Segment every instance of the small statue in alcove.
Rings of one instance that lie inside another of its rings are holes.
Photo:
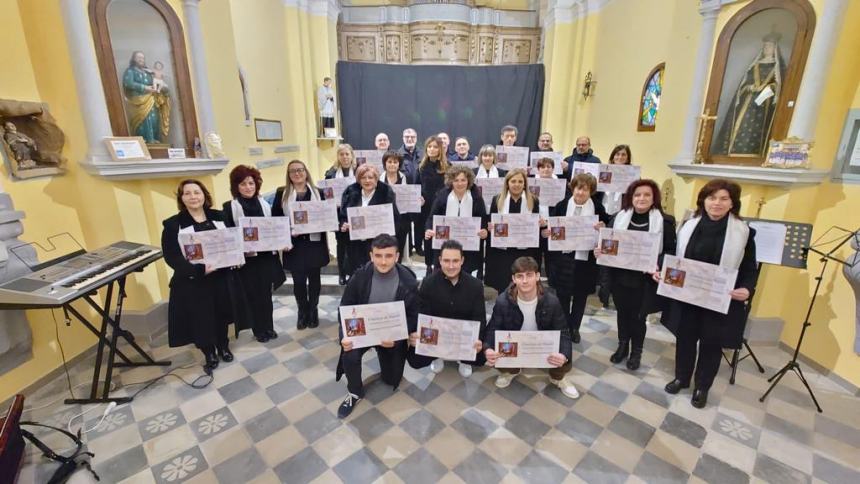
[[[3,138],[10,150],[19,169],[26,169],[36,167],[36,162],[33,157],[37,157],[37,146],[34,140],[25,134],[18,132],[16,125],[8,120],[4,125],[4,133]]]

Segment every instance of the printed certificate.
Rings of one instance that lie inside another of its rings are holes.
[[[496,165],[501,169],[508,171],[519,168],[526,170],[528,170],[529,152],[529,147],[509,146],[496,145]]]
[[[475,183],[480,194],[484,202],[487,213],[489,213],[491,204],[493,197],[499,195],[504,184],[504,178],[476,178]]]
[[[667,254],[664,258],[663,268],[657,294],[673,299],[691,304],[724,314],[727,314],[731,300],[730,292],[734,289],[738,271],[720,266],[699,261],[672,256]]]
[[[478,234],[481,228],[481,221],[480,217],[467,217],[445,216],[433,215],[433,226],[434,236],[432,240],[432,245],[433,249],[439,250],[446,240],[455,240],[459,242],[463,245],[463,249],[467,251],[475,251],[479,250],[480,238]]]
[[[480,321],[463,320],[443,318],[418,314],[418,332],[419,338],[415,350],[416,354],[450,360],[474,361],[476,357],[475,342],[479,340]]]
[[[602,228],[599,232],[598,246],[603,253],[597,258],[597,264],[605,266],[644,272],[653,272],[657,270],[658,253],[662,234],[646,232],[606,228]]]
[[[393,204],[382,204],[380,205],[371,205],[364,207],[347,207],[347,213],[348,217],[350,240],[362,240],[371,239],[380,234],[385,233],[391,235],[395,235],[393,208]]]
[[[531,174],[536,176],[538,168],[537,164],[540,159],[545,158],[549,158],[553,160],[554,164],[554,168],[553,173],[556,175],[560,175],[563,173],[562,168],[562,162],[565,156],[560,152],[553,152],[540,151],[536,152],[531,152],[529,156],[530,160],[529,165]]]
[[[554,368],[547,359],[551,354],[559,352],[560,344],[560,331],[553,330],[549,331],[495,331],[495,340],[496,346],[495,351],[500,355],[495,364],[495,368]]]
[[[525,214],[491,214],[491,220],[493,227],[491,238],[491,246],[495,248],[539,248],[540,214],[528,213]]]
[[[354,154],[356,163],[356,167],[366,163],[376,167],[381,178],[385,172],[382,160],[384,153],[382,150],[354,150]]]
[[[408,332],[404,301],[395,301],[388,303],[381,303],[340,307],[340,321],[344,336],[351,339],[353,343],[353,348],[361,348],[378,345],[381,341],[395,341],[408,339]]]
[[[317,185],[322,192],[323,196],[326,200],[335,200],[337,208],[341,206],[342,198],[343,193],[348,186],[356,182],[355,177],[346,177],[344,178],[336,178],[320,180]]]
[[[336,205],[334,200],[326,199],[327,200],[296,202],[290,203],[290,209],[291,229],[292,235],[301,235],[313,233],[332,231],[338,231],[339,227]]]
[[[453,166],[457,165],[466,167],[470,169],[474,169],[478,167],[478,163],[477,158],[472,160],[449,160],[449,164]]]
[[[632,165],[598,164],[599,172],[597,176],[598,185],[597,190],[602,192],[625,193],[630,183],[640,179],[641,167]]]
[[[528,181],[528,187],[530,192],[539,199],[540,204],[544,206],[554,206],[565,198],[567,181],[563,178],[559,179],[549,178],[530,178]]]
[[[242,231],[242,236],[244,252],[255,252],[276,251],[292,247],[290,224],[290,219],[285,217],[241,217],[239,221],[239,225]]]
[[[592,175],[596,180],[599,178],[600,168],[602,165],[597,163],[575,162],[573,164],[573,176],[583,173],[588,173]]]
[[[400,214],[409,213],[421,213],[421,185],[417,184],[395,184],[390,186],[396,194],[396,205]]]
[[[210,230],[198,232],[179,232],[178,241],[185,257],[190,263],[206,265],[216,268],[239,266],[245,263],[242,230],[238,227]]]
[[[586,250],[591,251],[597,247],[598,235],[598,231],[595,227],[599,220],[598,216],[595,215],[591,216],[574,216],[548,217],[548,229],[550,233],[548,239],[548,251],[569,251]]]

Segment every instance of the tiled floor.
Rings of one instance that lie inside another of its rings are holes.
[[[804,368],[826,413],[818,415],[796,377],[789,374],[764,404],[757,400],[768,384],[749,361],[742,362],[735,386],[728,384],[725,364],[704,411],[691,407],[689,390],[673,397],[662,391],[673,370],[674,340],[662,327],[650,326],[642,368],[634,373],[607,361],[615,346],[614,314],[600,311],[584,324],[582,344],[576,346],[573,378],[583,395],[576,401],[567,399],[538,372],[519,377],[508,389],[494,388],[495,369],[481,369],[464,382],[452,363],[439,375],[407,368],[405,380],[395,393],[373,377],[378,367],[372,351],[365,358],[368,395],[346,422],[336,419],[336,409],[345,394],[345,383],[332,380],[338,356],[335,298],[323,296],[320,330],[295,331],[291,297],[278,297],[275,315],[281,337],[262,346],[245,333],[231,345],[238,360],[216,370],[214,383],[198,391],[171,377],[141,392],[132,404],[119,407],[85,438],[103,483],[215,482],[231,483],[496,482],[631,482],[811,482],[860,483],[860,401],[834,383]],[[63,426],[82,409],[57,403],[26,416]],[[30,449],[20,483],[44,482],[53,468]],[[115,395],[130,394],[142,387],[128,385],[162,374],[157,367],[121,372]],[[160,338],[152,352],[183,366],[200,357],[188,349],[170,350]],[[772,347],[755,349],[770,375],[789,358],[782,350]],[[66,394],[64,377],[27,399],[34,407]],[[83,364],[73,370],[74,381],[86,381],[90,368]],[[199,365],[176,372],[189,380],[200,374]],[[99,422],[103,406],[87,415],[87,427]],[[62,448],[68,443],[51,438],[48,442]]]

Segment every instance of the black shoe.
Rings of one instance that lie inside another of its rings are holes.
[[[708,391],[700,389],[694,389],[692,396],[691,403],[695,408],[701,409],[705,407],[707,403]]]
[[[273,330],[266,330],[265,333],[264,333],[268,340],[278,339],[278,334]]]
[[[256,340],[261,343],[265,343],[271,339],[267,334],[263,333],[264,334],[255,335]]]
[[[628,360],[626,365],[629,370],[634,371],[639,369],[641,363],[642,347],[638,348],[634,347],[631,352]]]
[[[667,383],[664,389],[667,393],[673,394],[677,394],[680,390],[684,389],[689,388],[689,383],[684,383],[677,379]]]
[[[307,312],[301,305],[298,310],[297,321],[297,330],[301,330],[305,329],[308,325],[308,317]]]
[[[338,418],[343,419],[349,416],[352,412],[355,406],[361,399],[361,398],[349,393],[341,404],[338,409]]]
[[[339,275],[339,285],[344,286],[347,284],[347,280],[345,276],[341,275],[340,277]]]
[[[581,342],[581,336],[579,330],[574,330],[572,333],[572,343],[577,344]]]
[[[231,362],[234,360],[234,356],[230,350],[228,345],[226,344],[222,347],[217,348],[217,354],[219,358],[225,362]]]
[[[214,348],[211,348],[207,350],[202,350],[205,358],[204,372],[211,373],[211,371],[218,367],[219,363],[218,357]]]
[[[617,350],[610,356],[610,361],[615,364],[619,363],[623,361],[627,358],[630,350],[630,344],[629,340],[620,340]]]
[[[314,308],[309,311],[307,319],[307,328],[318,328],[319,324],[318,308]]]

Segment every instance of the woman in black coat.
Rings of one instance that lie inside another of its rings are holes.
[[[227,326],[233,318],[228,283],[228,272],[199,264],[193,264],[188,260],[179,244],[178,234],[225,228],[221,211],[211,209],[212,199],[208,191],[200,181],[190,179],[180,182],[176,195],[179,213],[163,221],[161,244],[165,261],[174,271],[170,281],[170,290],[168,308],[168,340],[171,347],[193,344],[204,353],[206,371],[210,372],[219,365],[219,357],[226,362],[234,360],[228,346]]]
[[[283,252],[283,267],[291,273],[298,310],[297,321],[297,329],[316,328],[319,324],[318,308],[321,285],[321,268],[329,264],[330,259],[326,232],[292,236],[292,248]],[[325,199],[323,193],[317,188],[309,171],[303,161],[293,160],[287,166],[287,184],[277,189],[273,205],[272,216],[290,216],[290,204],[297,202],[319,201]]]
[[[388,151],[384,153],[382,162],[385,170],[381,177],[381,181],[390,186],[407,184],[407,178],[404,173],[400,171],[402,159],[401,155],[395,151]],[[399,258],[398,262],[401,262],[406,254],[406,244],[411,226],[411,218],[406,214],[401,214],[399,223],[396,227],[396,236],[398,243]]]
[[[676,254],[680,257],[696,260],[738,270],[735,289],[730,292],[731,300],[728,313],[724,314],[680,301],[671,301],[667,325],[677,337],[675,365],[675,379],[666,385],[665,391],[674,394],[689,386],[692,378],[695,384],[691,402],[694,407],[702,408],[706,405],[708,392],[719,369],[723,348],[738,349],[742,343],[745,320],[745,304],[756,285],[757,277],[754,230],[739,218],[741,188],[737,183],[723,179],[715,179],[707,183],[698,193],[695,216],[683,224],[678,233]]]
[[[355,178],[355,172],[356,166],[353,148],[348,144],[340,144],[337,149],[337,159],[332,167],[327,170],[324,175],[324,179],[345,178]],[[335,232],[337,256],[337,260],[340,285],[345,285],[348,275],[351,274],[348,270],[349,264],[347,260],[348,257],[346,249],[349,242],[349,238],[348,233],[342,232]]]
[[[487,227],[488,218],[484,202],[474,183],[474,174],[468,167],[455,165],[448,169],[445,180],[446,187],[439,191],[431,206],[429,215],[425,225],[425,239],[432,241],[435,234],[433,230],[433,219],[435,215],[444,216],[477,217],[481,219],[478,235],[482,241],[488,236]],[[462,251],[465,258],[462,270],[468,273],[479,270],[482,266],[483,260],[480,249],[475,251]],[[431,260],[433,267],[438,267],[438,250],[433,250]]]
[[[424,154],[418,168],[418,178],[421,185],[421,194],[424,200],[429,202],[423,205],[418,226],[424,227],[430,214],[430,202],[434,200],[438,191],[444,188],[445,182],[445,174],[448,170],[449,164],[444,149],[443,141],[437,137],[431,136],[425,141]],[[424,245],[425,262],[429,271],[432,267],[433,258],[432,251],[432,242],[425,238]]]
[[[617,311],[618,347],[610,358],[611,363],[621,363],[628,355],[627,368],[634,371],[640,367],[646,328],[645,320],[648,314],[660,311],[662,297],[656,296],[657,286],[653,279],[658,267],[646,273],[624,269],[604,267],[608,276]],[[617,230],[644,231],[662,235],[662,241],[658,258],[658,266],[662,265],[663,253],[673,254],[676,248],[675,219],[663,212],[659,187],[653,180],[641,179],[630,184],[622,199],[621,209],[614,217],[610,226]],[[598,247],[594,253],[599,260],[602,253]]]
[[[341,225],[341,231],[349,239],[348,208],[376,205],[392,204],[393,222],[395,229],[400,221],[400,216],[396,206],[396,197],[394,191],[386,184],[379,180],[379,173],[375,167],[369,164],[362,164],[356,171],[357,182],[349,186],[344,192],[339,213],[339,217]],[[371,239],[365,240],[349,240],[347,246],[347,256],[349,263],[348,271],[349,277],[358,269],[371,260],[369,256]]]
[[[528,189],[528,178],[524,169],[514,169],[507,173],[501,193],[493,198],[490,207],[490,215],[497,213],[504,214],[530,213],[539,214],[539,200]],[[489,236],[486,243],[485,274],[485,284],[501,293],[511,282],[511,267],[514,261],[520,257],[531,257],[538,261],[539,248],[494,248],[491,241],[493,228],[491,221],[488,225]]]
[[[245,265],[234,270],[233,300],[236,330],[251,328],[256,340],[262,343],[278,337],[274,330],[272,292],[284,282],[285,278],[277,252],[245,253]],[[224,221],[227,227],[238,227],[240,217],[263,217],[272,215],[271,208],[259,194],[262,181],[260,172],[255,168],[241,164],[230,172],[231,193],[234,199],[223,204]]]
[[[568,253],[562,252],[552,257],[554,269],[549,272],[549,283],[556,291],[567,318],[573,343],[579,343],[581,339],[579,331],[584,313],[587,297],[595,291],[598,274],[598,269],[593,251],[576,251]],[[594,195],[596,191],[597,183],[594,177],[586,172],[573,176],[569,184],[568,195],[554,207],[550,208],[550,216],[572,216],[576,215],[589,216],[597,215],[599,221],[595,229],[599,228],[600,223],[607,224],[609,219],[602,204]]]

